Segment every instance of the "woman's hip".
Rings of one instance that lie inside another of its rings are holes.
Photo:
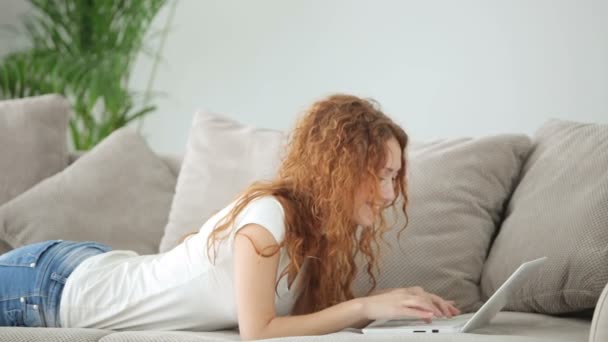
[[[80,263],[88,258],[111,250],[109,246],[94,242],[81,242],[57,240],[51,240],[19,247],[0,256],[0,326],[36,326],[59,327],[59,305],[64,284],[69,276]]]

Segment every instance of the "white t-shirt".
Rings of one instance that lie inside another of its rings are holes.
[[[215,264],[211,263],[207,255],[207,238],[219,220],[223,218],[235,204],[234,202],[212,217],[203,225],[199,232],[168,252],[155,255],[139,255],[132,251],[117,250],[91,257],[80,264],[68,278],[63,291],[60,306],[60,316],[62,327],[76,327],[118,330],[177,330],[204,331],[233,328],[238,324],[234,290],[233,257],[233,242],[236,231],[247,224],[256,223],[266,228],[280,244],[284,240],[285,231],[283,207],[275,197],[267,196],[252,201],[238,216],[228,238],[220,244]],[[290,289],[287,285],[287,277],[283,277],[278,286],[275,302],[277,315],[282,316],[291,312],[297,295],[294,291],[300,279],[299,274]],[[285,249],[281,247],[277,278],[289,261]]]

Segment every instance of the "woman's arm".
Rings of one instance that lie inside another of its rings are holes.
[[[442,314],[427,295],[414,294],[406,289],[399,289],[368,297],[353,299],[314,313],[294,316],[277,317],[275,310],[275,288],[280,252],[268,258],[261,256],[255,251],[276,245],[278,243],[267,229],[255,224],[249,224],[238,231],[234,243],[234,254],[235,290],[240,337],[245,340],[291,336],[318,335],[336,332],[349,327],[361,328],[374,319],[389,319],[407,316],[414,316],[429,320],[435,315]]]

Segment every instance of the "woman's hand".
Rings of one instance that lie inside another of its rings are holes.
[[[435,317],[446,317],[450,318],[461,313],[455,306],[453,301],[447,301],[436,295],[425,292],[421,287],[410,287],[412,288],[388,289],[378,291],[367,297],[362,298],[364,306],[364,311],[367,318],[371,320],[386,319],[397,319],[405,317],[416,317],[429,322]]]

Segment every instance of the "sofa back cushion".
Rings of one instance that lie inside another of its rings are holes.
[[[173,175],[177,178],[180,172],[181,167],[183,160],[183,156],[179,154],[171,153],[159,153],[158,156],[166,165],[171,171]],[[70,165],[74,163],[79,158],[86,154],[86,151],[70,151],[68,157]]]
[[[70,113],[70,105],[66,99],[57,95],[46,95],[46,96],[0,101],[0,206],[19,195],[39,182],[61,171],[68,164],[67,151],[67,130]],[[11,249],[0,237],[0,254]]]
[[[158,253],[158,245],[167,221],[168,213],[176,182],[176,177],[173,172],[146,144],[143,138],[127,127],[113,133],[90,151],[81,156],[63,171],[43,181],[11,201],[0,207],[0,231],[5,232],[3,238],[13,247],[51,239],[60,239],[81,241],[90,240],[105,243],[116,249],[134,250],[142,254]]]
[[[593,308],[608,280],[608,125],[578,123],[553,119],[545,123],[534,135],[534,148],[523,169],[521,181],[508,204],[506,217],[495,240],[482,274],[481,285],[483,298],[488,298],[522,262],[544,256],[549,258],[541,271],[533,275],[521,289],[512,295],[506,307],[507,310],[549,313],[556,314]]]
[[[194,115],[185,155],[177,183],[175,195],[172,203],[168,222],[160,244],[160,252],[166,251],[176,246],[185,234],[196,231],[215,213],[227,205],[253,181],[272,178],[277,170],[281,151],[285,137],[281,131],[263,129],[241,124],[233,120],[216,114],[200,111]]]
[[[506,134],[479,138],[448,139],[429,143],[413,145],[409,151],[408,189],[409,203],[408,211],[409,223],[400,236],[398,232],[405,222],[403,217],[396,217],[398,222],[384,239],[391,242],[390,248],[383,248],[379,268],[378,288],[389,288],[422,286],[425,290],[455,301],[457,306],[464,312],[475,311],[481,304],[479,281],[492,238],[501,221],[505,204],[517,183],[520,169],[531,147],[530,138],[524,135],[511,135]],[[361,276],[355,285],[358,295],[369,289],[366,276]],[[392,214],[390,220],[396,220]]]

